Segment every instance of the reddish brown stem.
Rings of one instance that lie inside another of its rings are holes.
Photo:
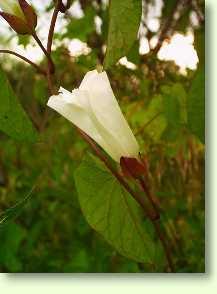
[[[39,38],[38,37],[35,31],[34,33],[33,31],[32,35],[35,40],[39,46],[42,50],[46,57],[47,57],[48,61],[49,72],[53,74],[55,71],[54,63],[53,62],[50,55],[47,51],[46,49]]]
[[[160,33],[158,40],[158,42],[156,46],[153,50],[153,51],[156,55],[159,51],[162,45],[164,38],[167,37],[167,34],[173,21],[173,19],[174,15],[178,8],[181,1],[182,0],[176,0],[178,1],[174,1],[174,5],[170,14],[166,20],[163,24],[161,28]]]
[[[160,224],[160,220],[156,220],[158,221],[152,222],[154,226],[156,232],[160,240],[164,250],[167,260],[170,272],[174,273],[175,271],[175,270],[171,256],[170,249],[161,228]]]
[[[55,90],[53,86],[52,78],[52,74],[54,74],[55,70],[55,66],[52,60],[51,55],[52,47],[54,32],[55,27],[60,7],[61,1],[57,0],[56,6],[55,6],[50,25],[47,44],[47,49],[45,49],[45,48],[36,34],[34,35],[33,36],[41,48],[48,59],[48,66],[46,75],[47,79],[47,82],[50,94],[51,95],[55,94]],[[47,123],[49,116],[49,110],[47,107],[43,115],[40,126],[40,131],[41,133],[44,129]]]
[[[158,216],[159,219],[160,217],[158,206],[158,199],[153,195],[148,186],[143,178],[140,178],[139,181],[140,185],[142,189],[145,193],[147,197],[153,208]]]
[[[57,19],[60,7],[61,2],[62,1],[58,0],[56,4],[55,9],[54,9],[51,21],[49,32],[47,46],[47,50],[48,54],[51,54],[53,39],[54,32],[55,26]]]
[[[35,68],[37,71],[39,73],[46,76],[46,71],[44,70],[39,66],[30,60],[23,56],[13,51],[9,50],[5,50],[1,49],[0,52],[1,53],[5,54],[3,53],[5,53],[13,55],[21,59]]]

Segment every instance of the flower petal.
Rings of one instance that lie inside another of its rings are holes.
[[[101,146],[104,149],[110,153],[110,148],[98,132],[94,124],[91,119],[91,116],[89,112],[89,103],[86,98],[88,94],[83,91],[75,90],[71,93],[63,88],[60,88],[59,95],[55,95],[50,97],[48,101],[47,105],[59,113],[75,125],[82,130]]]
[[[1,8],[3,12],[22,18],[22,20],[25,20],[25,17],[20,7],[20,6],[16,0],[10,0],[4,1],[6,0],[0,0],[0,8]]]
[[[80,85],[79,89],[84,90],[88,89],[88,88],[91,84],[91,80],[97,76],[98,74],[97,70],[93,70],[88,72],[87,72],[84,77]]]
[[[96,118],[94,122],[101,135],[107,143],[109,141],[115,148],[121,152],[121,156],[132,157],[137,157],[139,152],[139,147],[137,142],[130,128],[121,111],[116,99],[114,95],[107,76],[106,72],[98,73],[94,71],[87,73],[79,88],[80,89],[88,91],[89,95],[89,99],[92,110]]]

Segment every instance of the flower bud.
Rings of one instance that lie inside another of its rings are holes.
[[[0,0],[0,7],[2,10],[0,14],[8,23],[14,31],[15,31],[19,34],[31,34],[34,30],[37,24],[37,16],[35,13],[33,8],[24,0]]]

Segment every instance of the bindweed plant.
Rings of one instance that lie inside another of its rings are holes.
[[[140,263],[150,263],[157,269],[160,255],[164,262],[163,272],[178,272],[174,262],[177,258],[175,248],[164,222],[162,207],[153,182],[150,170],[148,157],[140,145],[121,110],[111,86],[109,79],[109,71],[118,61],[122,57],[128,54],[133,45],[136,41],[142,15],[142,1],[136,0],[117,1],[111,0],[110,7],[109,28],[107,34],[106,52],[101,65],[96,69],[87,71],[79,87],[71,92],[59,86],[61,81],[56,82],[56,76],[59,70],[53,58],[53,43],[55,27],[59,14],[67,14],[73,1],[54,0],[53,13],[48,30],[47,45],[43,45],[37,33],[37,14],[31,5],[25,0],[0,1],[1,15],[14,31],[18,34],[31,36],[41,49],[46,59],[46,64],[38,64],[14,51],[0,48],[0,54],[12,54],[26,62],[36,70],[37,74],[42,76],[49,90],[47,94],[48,105],[36,131],[23,109],[18,103],[4,73],[0,72],[1,91],[5,97],[5,104],[0,112],[0,129],[13,138],[35,142],[39,133],[43,133],[52,117],[51,108],[71,122],[78,133],[88,145],[95,155],[87,155],[74,173],[74,178],[80,205],[83,213],[89,225],[123,256]],[[171,103],[168,97],[168,114],[176,113],[176,108],[170,107]],[[9,110],[10,104],[14,105],[13,113]],[[156,117],[162,114],[160,110]],[[195,134],[194,123],[192,127]],[[163,90],[168,93],[167,89]]]

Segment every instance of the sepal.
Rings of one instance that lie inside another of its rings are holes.
[[[32,31],[36,28],[37,24],[37,16],[32,6],[28,4],[25,0],[18,0],[20,6],[26,19],[26,21]]]
[[[140,178],[142,176],[146,175],[147,171],[145,166],[139,161],[135,158],[125,157],[121,157],[120,159],[120,163],[123,173],[126,177],[132,177],[136,179]]]
[[[20,18],[14,15],[8,13],[2,12],[0,12],[0,16],[1,16],[6,20],[13,30],[19,34],[25,35],[26,34],[31,34],[31,31],[27,23]]]

